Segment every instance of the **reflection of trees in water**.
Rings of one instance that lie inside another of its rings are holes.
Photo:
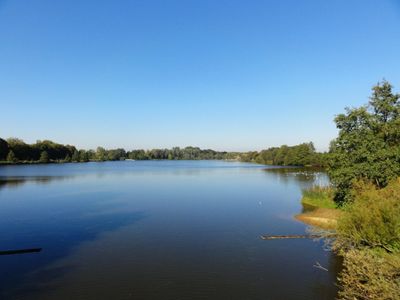
[[[284,183],[295,182],[305,186],[309,186],[311,184],[325,185],[329,184],[329,179],[322,168],[317,168],[292,167],[278,167],[276,168],[267,168],[263,170],[268,174],[272,174],[277,177],[280,181]]]
[[[48,184],[53,181],[60,181],[68,179],[73,177],[75,176],[34,176],[28,177],[24,176],[16,177],[12,176],[14,177],[0,177],[0,190],[3,188],[7,187],[12,188],[16,188],[30,182],[37,184],[43,185]]]

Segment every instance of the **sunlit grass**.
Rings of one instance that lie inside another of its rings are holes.
[[[315,207],[324,208],[337,208],[337,206],[333,200],[334,194],[333,188],[331,187],[327,187],[315,186],[308,189],[303,190],[303,196],[301,201],[303,205],[304,204]]]

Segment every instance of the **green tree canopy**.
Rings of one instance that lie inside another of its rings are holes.
[[[107,159],[107,155],[106,150],[102,147],[97,147],[96,152],[96,159],[100,161],[105,161]]]
[[[358,108],[347,108],[346,113],[338,115],[335,119],[336,126],[339,130],[339,136],[330,144],[330,158],[328,172],[337,190],[335,197],[335,202],[342,203],[351,200],[350,190],[355,179],[366,179],[373,182],[378,187],[385,187],[389,181],[400,175],[400,94],[393,94],[392,87],[386,80],[373,87],[369,104]]]
[[[79,150],[79,161],[82,162],[88,162],[89,160],[89,155],[87,151],[83,150]]]
[[[279,147],[274,147],[263,150],[259,152],[249,152],[241,154],[241,160],[244,161],[255,162],[263,164],[275,165],[298,166],[316,166],[320,165],[322,161],[321,157],[322,153],[317,153],[314,146],[312,142],[307,143],[303,143],[298,145],[292,146],[283,145]]]

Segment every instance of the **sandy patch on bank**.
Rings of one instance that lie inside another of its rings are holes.
[[[309,225],[316,226],[325,229],[333,229],[335,228],[337,224],[337,220],[339,217],[341,212],[340,211],[336,209],[322,208],[316,208],[316,209],[309,212],[306,212],[295,216],[296,219],[300,221]]]

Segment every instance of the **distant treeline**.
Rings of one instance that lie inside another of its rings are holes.
[[[315,148],[312,142],[308,143],[304,143],[294,146],[290,146],[284,145],[280,147],[274,147],[258,152],[252,152],[242,153],[240,156],[241,161],[249,162],[253,162],[261,164],[272,165],[299,166],[323,166],[325,161],[326,154],[322,153],[316,152]]]
[[[136,150],[128,151],[121,148],[107,150],[103,147],[99,147],[95,150],[78,150],[75,146],[59,144],[49,140],[39,141],[33,144],[26,144],[23,140],[15,138],[10,138],[6,140],[0,138],[0,161],[5,161],[9,163],[18,163],[40,162],[44,163],[51,162],[77,162],[100,161],[112,161],[129,159],[140,160],[159,160],[163,159],[176,160],[201,160],[208,159],[212,160],[233,159],[238,159],[239,153],[227,152],[221,152],[208,149],[204,150],[197,147],[187,147],[183,148],[175,147],[171,149]]]
[[[10,138],[6,140],[0,138],[0,161],[4,161],[8,163],[26,163],[73,162],[104,161],[112,161],[129,159],[138,160],[234,160],[264,164],[281,165],[296,165],[300,166],[313,165],[322,165],[322,154],[316,152],[312,143],[306,143],[295,146],[282,146],[278,148],[271,148],[257,152],[224,152],[188,146],[184,148],[175,147],[171,149],[167,149],[137,150],[127,151],[121,148],[107,150],[103,147],[99,147],[95,150],[78,150],[75,146],[59,144],[49,140],[39,141],[33,144],[27,144],[23,140],[15,138]]]

